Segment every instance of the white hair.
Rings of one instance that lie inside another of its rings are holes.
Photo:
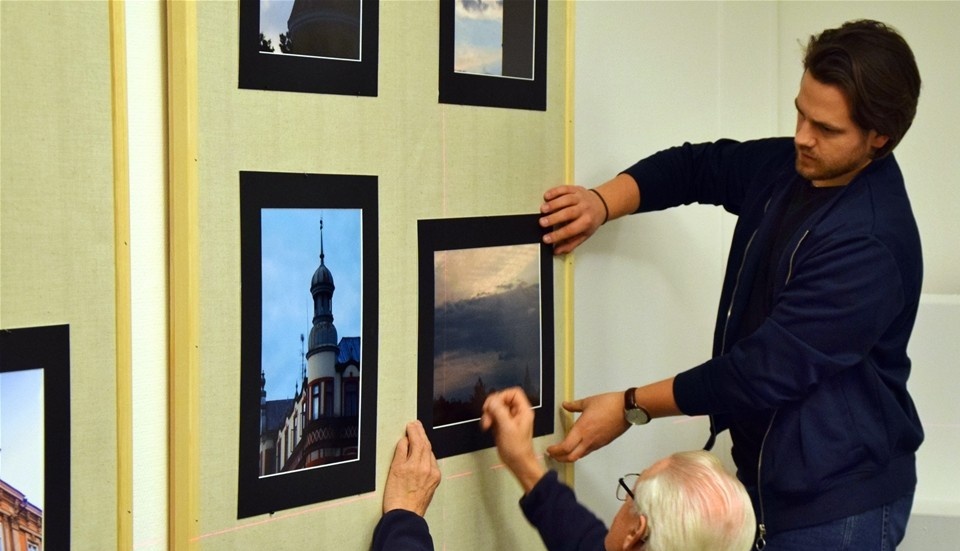
[[[756,528],[755,514],[748,495],[743,485],[725,469],[717,457],[706,451],[677,452],[665,459],[663,464],[653,466],[636,484],[634,505],[637,513],[646,516],[648,525],[646,547],[650,551],[745,551],[750,549],[754,540]]]

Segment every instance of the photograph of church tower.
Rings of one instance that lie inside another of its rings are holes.
[[[259,473],[261,477],[355,460],[359,454],[361,362],[361,254],[360,211],[349,209],[263,209],[261,213],[262,243],[263,330],[260,384],[260,446]]]

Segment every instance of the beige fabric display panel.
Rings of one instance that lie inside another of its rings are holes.
[[[2,146],[0,190],[0,328],[69,324],[70,352],[71,549],[118,549],[118,518],[117,351],[115,225],[111,83],[110,22],[107,2],[5,2],[0,3],[2,87]]]
[[[564,180],[566,44],[567,3],[549,2],[547,112],[438,104],[437,100],[439,11],[437,1],[380,1],[379,97],[357,97],[238,89],[237,2],[200,2],[197,9],[199,315],[198,452],[196,504],[172,504],[194,508],[197,520],[191,540],[201,549],[368,549],[381,509],[382,489],[395,445],[407,421],[416,417],[418,272],[417,219],[536,213],[543,190]],[[237,521],[238,402],[240,387],[240,234],[238,178],[239,171],[291,172],[376,175],[379,182],[379,354],[376,492]],[[427,517],[438,549],[535,549],[543,545],[518,508],[520,489],[492,449],[441,460],[443,479]],[[556,404],[563,398],[562,262],[555,262],[557,358]],[[558,438],[554,435],[536,440],[538,451]]]

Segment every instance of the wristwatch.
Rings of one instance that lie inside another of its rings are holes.
[[[635,393],[636,387],[632,387],[625,391],[624,398],[624,416],[626,421],[633,425],[641,425],[649,423],[651,419],[649,412],[644,408],[636,403],[635,398]]]

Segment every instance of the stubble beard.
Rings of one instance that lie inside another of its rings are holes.
[[[871,158],[864,156],[849,159],[842,163],[829,164],[824,162],[821,158],[808,153],[809,157],[804,157],[804,151],[797,146],[795,168],[798,174],[810,182],[827,181],[835,179],[860,170],[868,164]]]

